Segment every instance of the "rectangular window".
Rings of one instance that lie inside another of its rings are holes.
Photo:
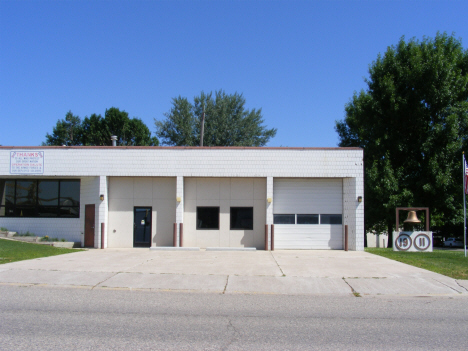
[[[53,180],[46,180],[42,181],[38,181],[38,217],[58,217],[58,208],[57,208],[59,201],[59,181]]]
[[[60,206],[75,206],[79,204],[80,194],[80,182],[75,180],[65,180],[67,181],[62,180],[60,183]]]
[[[80,182],[76,180],[61,180],[60,183],[60,199],[59,216],[73,218],[79,216]]]
[[[25,181],[21,180],[16,182],[16,205],[29,206],[36,206],[37,188],[37,181]]]
[[[59,182],[54,180],[52,181],[46,180],[44,181],[38,181],[38,204],[42,206],[58,206],[59,196]]]
[[[38,212],[37,216],[40,217],[57,217],[58,215],[58,210],[57,206],[39,206],[38,208]]]
[[[274,214],[274,224],[295,224],[295,214]]]
[[[0,180],[0,217],[60,217],[79,218],[80,198],[80,180],[31,180],[20,179],[16,180]]]
[[[317,214],[297,214],[297,224],[319,224],[319,215]]]
[[[14,204],[15,186],[15,181],[13,180],[0,180],[0,206],[10,206]]]
[[[253,207],[230,207],[230,230],[253,230]]]
[[[342,223],[342,215],[340,214],[321,214],[320,217],[320,224],[326,224],[337,225],[341,225]]]
[[[219,229],[219,207],[197,207],[197,219],[196,228],[197,230],[210,229],[214,230]]]
[[[0,217],[8,216],[12,216],[14,211],[15,185],[15,180],[0,180]]]

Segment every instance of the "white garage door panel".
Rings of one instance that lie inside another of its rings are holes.
[[[275,225],[275,248],[280,249],[343,249],[343,242],[342,225],[326,225],[302,226],[282,225]]]
[[[274,213],[278,214],[283,213],[285,214],[292,213],[314,214],[325,213],[342,214],[342,179],[316,179],[312,180],[292,179],[281,179],[274,182]]]
[[[274,179],[274,191],[273,198],[274,214],[342,214],[342,187],[342,179]],[[343,225],[283,225],[277,224],[275,227],[275,248],[282,249],[343,249]]]

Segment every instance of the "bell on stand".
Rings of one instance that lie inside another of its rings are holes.
[[[413,226],[416,224],[418,224],[422,222],[417,218],[416,211],[410,211],[409,210],[407,219],[404,222],[404,230],[407,231],[413,231]]]

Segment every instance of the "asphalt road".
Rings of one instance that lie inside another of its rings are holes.
[[[262,295],[162,292],[118,290],[89,290],[74,288],[29,287],[0,285],[0,350],[213,350],[436,350],[465,350],[468,343],[468,297],[447,297],[375,298],[277,295]]]

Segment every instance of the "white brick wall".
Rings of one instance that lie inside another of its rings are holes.
[[[270,198],[272,199],[272,202],[270,203],[267,202],[266,207],[266,223],[268,226],[268,249],[271,249],[271,226],[273,223],[273,211],[274,207],[273,190],[273,177],[267,177],[267,184],[266,195],[267,199]]]
[[[100,248],[101,246],[101,223],[105,223],[104,234],[104,248],[108,247],[107,246],[107,237],[106,233],[108,224],[108,195],[107,176],[99,176],[99,185],[98,198],[102,193],[105,197],[105,201],[99,201],[98,206],[96,206],[97,210],[96,220],[99,225],[94,227],[99,229],[98,230],[95,236],[95,247]]]
[[[44,151],[44,176],[65,177],[76,176],[161,176],[214,177],[336,177],[341,178],[356,177],[362,174],[362,163],[363,153],[361,149],[347,148],[314,149],[276,148],[180,148],[156,147],[152,148],[98,147],[36,147],[31,149]],[[15,150],[7,147],[0,147],[0,176],[8,176],[19,177],[15,175],[10,175],[10,163],[9,159],[10,151]]]
[[[361,173],[352,178],[345,178],[343,181],[343,202],[344,220],[343,224],[348,224],[349,242],[348,240],[350,250],[355,250],[360,251],[364,250],[364,190],[363,163],[362,161],[358,164],[361,168]],[[360,195],[363,199],[361,203],[357,202]]]
[[[14,231],[18,233],[25,233],[28,231],[38,236],[48,236],[51,238],[65,239],[66,241],[79,242],[81,241],[81,223],[80,218],[4,218],[0,218],[0,227],[5,227],[10,231]]]

